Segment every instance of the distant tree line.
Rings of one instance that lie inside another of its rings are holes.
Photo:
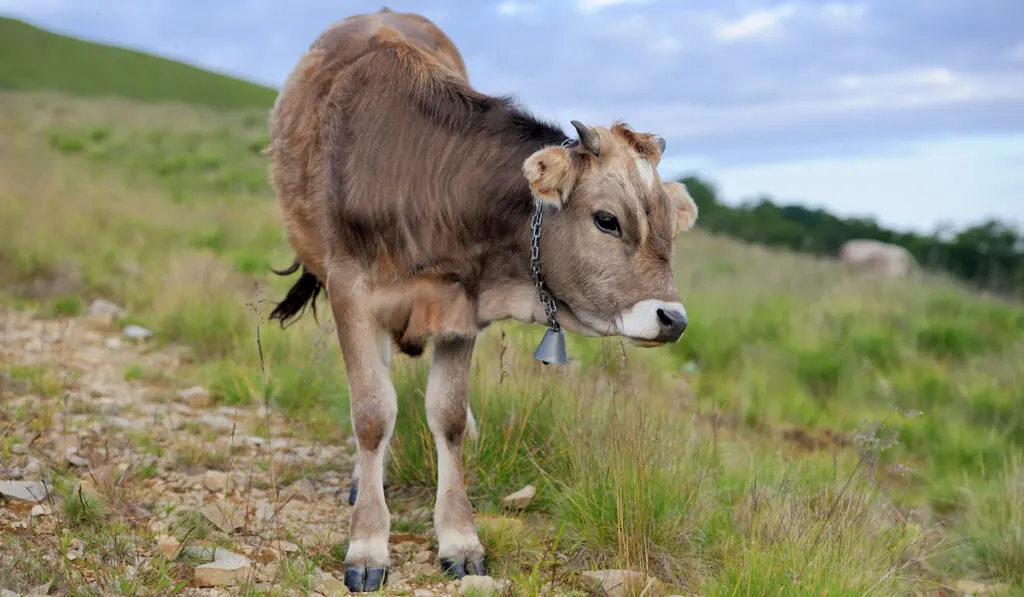
[[[881,226],[870,218],[841,218],[821,209],[811,209],[797,205],[779,205],[766,195],[735,206],[728,206],[720,200],[712,184],[694,175],[682,178],[699,209],[699,226],[704,229],[753,243],[820,255],[835,256],[843,242],[858,238],[874,239],[903,246],[911,252],[923,268],[935,271],[945,271],[979,288],[1024,299],[1024,231],[997,220],[991,220],[946,234],[935,233],[928,235],[890,230]]]

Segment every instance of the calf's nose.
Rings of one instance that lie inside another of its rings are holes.
[[[681,337],[687,326],[688,321],[685,312],[673,309],[658,309],[656,313],[659,322],[660,332],[657,340],[661,342],[675,342]]]

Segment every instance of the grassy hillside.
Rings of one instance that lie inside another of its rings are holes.
[[[41,90],[56,90],[84,96],[115,96],[145,101],[175,101],[221,109],[225,108],[270,107],[277,92],[270,88],[213,73],[177,62],[143,53],[80,40],[46,31],[15,19],[0,17],[0,89]]]
[[[674,590],[711,595],[909,595],[971,579],[1024,595],[1024,521],[1019,510],[1024,442],[1024,308],[971,293],[939,277],[899,283],[850,277],[831,261],[748,246],[698,231],[681,237],[675,269],[692,324],[680,345],[658,350],[634,348],[615,341],[570,337],[571,368],[542,368],[529,357],[543,330],[511,324],[488,330],[475,357],[471,399],[482,429],[480,440],[466,450],[474,503],[483,513],[498,517],[501,496],[533,482],[540,493],[513,532],[485,532],[497,575],[514,579],[519,594],[533,595],[562,571],[588,566],[632,567],[652,573]],[[77,313],[95,296],[125,304],[129,321],[155,329],[157,343],[184,343],[196,361],[173,386],[208,385],[218,402],[255,409],[265,396],[288,417],[293,430],[331,442],[349,435],[347,388],[327,309],[284,332],[260,322],[288,284],[267,272],[290,262],[259,151],[266,141],[264,109],[220,113],[202,108],[148,106],[124,100],[70,99],[46,93],[1,92],[0,101],[0,299],[12,309],[38,309],[42,316]],[[396,357],[394,376],[402,404],[391,469],[392,484],[429,507],[436,464],[421,401],[428,361]],[[4,432],[0,453],[11,453],[31,436]],[[21,414],[8,411],[0,424],[14,430]],[[263,362],[255,345],[258,328],[262,338]]]

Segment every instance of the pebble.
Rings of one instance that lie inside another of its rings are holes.
[[[243,555],[224,549],[217,549],[214,554],[214,561],[209,563],[200,565],[195,568],[194,580],[196,585],[201,587],[216,586],[233,586],[244,580],[251,569],[251,561]]]
[[[153,331],[138,325],[131,324],[126,326],[125,326],[122,332],[125,337],[132,339],[147,339],[153,336]]]
[[[536,495],[537,491],[536,487],[532,485],[527,485],[521,489],[504,497],[502,501],[505,506],[516,509],[521,510],[525,509],[532,502]]]
[[[0,481],[0,494],[10,499],[38,503],[47,497],[49,493],[49,488],[41,482],[35,481]]]

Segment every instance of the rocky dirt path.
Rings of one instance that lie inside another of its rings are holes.
[[[333,594],[347,592],[340,579],[350,508],[347,502],[347,476],[354,462],[352,445],[323,443],[291,435],[282,417],[260,406],[216,407],[204,389],[179,382],[189,358],[187,351],[155,347],[149,339],[128,337],[101,307],[87,316],[61,320],[36,318],[25,312],[0,312],[0,456],[0,535],[6,548],[0,558],[1,594],[71,593],[77,584],[107,594],[124,591],[125,584],[140,583],[149,590],[163,583],[188,595],[249,594]],[[386,592],[424,597],[465,593],[464,582],[451,582],[439,576],[426,507],[395,501],[392,540],[393,568]],[[470,580],[488,592],[505,588],[502,581],[478,577]]]

